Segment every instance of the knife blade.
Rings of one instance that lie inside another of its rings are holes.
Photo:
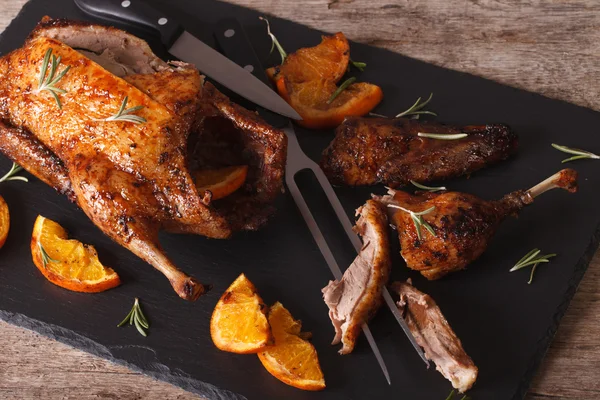
[[[172,55],[186,62],[194,64],[201,72],[234,92],[260,106],[287,117],[298,120],[302,118],[295,110],[267,85],[248,71],[235,63],[188,32],[175,20],[166,16],[141,0],[74,0],[75,4],[84,12],[94,17],[110,21],[132,24],[149,28],[159,33],[162,41]]]
[[[288,120],[280,118],[267,118],[271,124],[282,129],[288,137],[288,157],[286,167],[286,183],[298,207],[330,269],[337,280],[341,279],[342,273],[326,241],[294,180],[295,175],[301,170],[310,169],[316,177],[351,242],[358,253],[362,247],[362,242],[353,229],[353,225],[329,181],[319,166],[303,152],[299,143],[292,125]],[[253,47],[246,35],[242,25],[235,18],[229,18],[218,22],[215,34],[218,44],[231,59],[241,65],[248,65],[252,66],[253,73],[261,80],[268,82],[264,69],[253,51]],[[417,353],[429,368],[430,364],[399,311],[387,288],[384,288],[383,293],[384,301],[392,313]],[[366,323],[363,327],[363,331],[389,383],[389,376],[383,359]],[[236,31],[240,34],[235,37],[227,37],[224,33],[231,30]]]

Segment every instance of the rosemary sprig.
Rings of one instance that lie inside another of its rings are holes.
[[[65,67],[61,72],[56,75],[57,70],[61,60],[61,57],[57,57],[52,54],[52,50],[50,47],[45,54],[42,65],[37,92],[38,93],[44,90],[48,91],[54,98],[60,110],[62,108],[62,104],[57,94],[62,94],[66,93],[66,90],[59,88],[55,86],[65,75],[71,67],[69,66]],[[48,72],[48,66],[50,63],[50,71]]]
[[[406,117],[410,116],[414,119],[419,119],[420,115],[424,115],[424,114],[428,115],[437,116],[436,112],[424,110],[423,109],[431,100],[433,96],[432,92],[426,101],[421,102],[422,98],[420,96],[413,105],[406,110],[396,115],[395,118]],[[377,117],[388,118],[387,116],[379,114],[373,113],[369,113],[370,116]]]
[[[259,15],[259,19],[265,21],[267,25],[267,34],[270,36],[272,43],[271,49],[269,54],[271,54],[276,47],[281,57],[281,61],[282,65],[283,63],[287,57],[287,54],[276,37],[271,31],[270,29],[270,25],[269,21],[265,18]]]
[[[440,191],[444,191],[448,189],[447,188],[443,186],[437,187],[431,187],[424,185],[412,180],[410,180],[410,183],[416,187],[420,189],[432,192]]]
[[[99,120],[102,121],[124,121],[131,122],[137,124],[145,123],[146,119],[142,117],[137,115],[132,114],[144,108],[144,106],[140,105],[129,108],[126,108],[128,100],[128,96],[125,96],[120,108],[116,114],[107,118]]]
[[[469,135],[465,133],[451,134],[444,134],[428,133],[418,132],[418,137],[428,138],[442,140],[455,140],[464,138],[468,136]]]
[[[533,249],[524,256],[511,268],[509,272],[512,272],[524,268],[528,266],[533,265],[528,283],[528,284],[532,284],[534,274],[538,265],[541,263],[547,263],[551,261],[549,259],[556,256],[554,253],[545,255],[540,255],[541,250],[537,249]]]
[[[562,160],[562,163],[564,163],[580,159],[587,159],[585,158],[594,159],[600,159],[599,155],[586,151],[580,149],[576,149],[552,143],[552,147],[558,150],[569,154],[573,154],[575,156]]]
[[[350,77],[341,84],[326,102],[327,104],[331,104],[343,91],[353,83],[356,81],[356,77]]]
[[[27,182],[28,182],[28,178],[21,176],[15,176],[15,173],[16,174],[23,170],[23,168],[19,165],[13,162],[11,168],[5,175],[0,178],[0,183],[7,181],[16,180]]]
[[[430,232],[431,235],[435,237],[436,233],[429,223],[428,223],[423,219],[423,215],[429,214],[434,211],[436,207],[434,205],[430,208],[420,212],[414,212],[405,208],[393,204],[389,204],[388,207],[396,208],[408,213],[409,213],[415,227],[418,239],[422,240],[421,226]]]
[[[55,259],[54,259],[48,255],[48,254],[42,245],[38,240],[38,245],[41,256],[42,262],[44,268],[48,268],[47,267],[48,262],[52,262],[55,263],[60,261]]]
[[[433,94],[432,92],[425,102],[421,102],[422,98],[420,96],[413,105],[406,110],[396,115],[395,118],[397,118],[409,116],[413,116],[418,119],[420,115],[426,114],[429,115],[438,116],[435,112],[424,110],[422,109],[432,100]]]
[[[455,390],[452,390],[446,399],[447,400],[453,400],[456,398],[454,397],[456,393]],[[459,400],[470,400],[470,397],[466,396],[468,395],[463,395],[463,397]]]
[[[144,329],[149,329],[149,323],[142,311],[138,298],[135,298],[134,304],[132,308],[125,318],[116,326],[121,327],[128,323],[128,321],[130,325],[134,325],[140,334],[146,338],[147,334]]]
[[[365,62],[352,61],[354,60],[350,59],[350,60],[350,64],[360,71],[363,72],[365,69],[367,65]]]

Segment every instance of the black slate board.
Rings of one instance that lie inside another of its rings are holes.
[[[35,331],[213,399],[372,399],[376,398],[443,399],[451,387],[434,369],[426,370],[387,310],[382,310],[370,325],[391,372],[392,386],[387,386],[366,342],[362,339],[352,355],[341,357],[330,343],[333,333],[320,292],[331,276],[290,197],[281,196],[278,216],[261,232],[240,234],[224,242],[199,237],[163,235],[163,245],[179,267],[214,286],[214,291],[193,304],[180,300],[160,274],[101,234],[78,208],[34,178],[31,183],[4,183],[0,190],[11,208],[12,229],[0,258],[0,318]],[[556,191],[543,196],[516,219],[503,224],[490,248],[469,270],[432,283],[404,267],[394,238],[393,280],[413,278],[416,286],[434,296],[480,370],[479,381],[470,393],[473,399],[522,399],[598,243],[600,175],[594,173],[600,165],[590,160],[572,164],[580,173],[580,192],[574,195]],[[477,77],[436,67],[382,49],[352,44],[352,57],[369,64],[360,78],[383,86],[386,97],[377,112],[390,115],[409,106],[416,97],[436,93],[432,105],[445,123],[505,122],[514,128],[522,138],[518,157],[465,178],[445,183],[452,189],[466,191],[491,199],[516,189],[529,187],[560,169],[563,155],[550,147],[551,141],[600,152],[597,128],[600,124],[600,113],[494,83]],[[322,393],[304,392],[287,386],[272,378],[253,355],[243,356],[220,352],[211,344],[208,319],[219,296],[241,271],[247,273],[268,303],[279,300],[313,333],[328,386]],[[75,238],[96,245],[103,261],[117,270],[125,282],[121,287],[96,295],[71,293],[47,282],[31,263],[29,240],[34,219],[39,213],[63,224]],[[255,11],[213,1],[178,0],[150,2],[182,21],[186,28],[211,43],[212,24],[221,18],[235,16],[242,21],[260,56],[266,58],[270,44]],[[0,55],[18,47],[42,15],[86,19],[69,0],[31,0],[0,38]],[[300,179],[342,266],[349,264],[355,255],[322,200],[323,196],[311,188],[311,176],[301,175]],[[272,27],[285,47],[290,50],[318,43],[320,33],[294,23],[271,18]],[[534,247],[560,254],[552,263],[539,269],[533,285],[527,285],[528,271],[507,273],[513,262]],[[140,297],[153,326],[147,339],[132,329],[118,329],[114,326],[127,312],[135,296]],[[332,132],[313,132],[296,129],[306,152],[316,160],[332,137]],[[337,190],[349,214],[373,192],[382,193],[384,188]],[[11,162],[1,158],[0,171],[7,170]]]

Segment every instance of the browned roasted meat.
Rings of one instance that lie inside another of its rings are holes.
[[[411,119],[361,118],[348,118],[337,128],[335,138],[324,152],[321,165],[332,184],[356,186],[381,183],[394,188],[408,183],[412,180],[422,183],[465,175],[507,158],[516,152],[518,145],[517,137],[507,126],[498,124],[492,125],[456,127]],[[417,137],[418,132],[425,133],[447,134],[468,133],[468,137],[456,140],[443,140]]]
[[[431,280],[437,279],[451,272],[463,269],[483,253],[500,223],[508,216],[517,214],[524,206],[532,203],[534,198],[548,190],[559,187],[575,193],[577,187],[577,172],[566,168],[528,190],[513,192],[496,201],[486,201],[472,195],[458,192],[424,193],[412,195],[402,191],[390,190],[389,195],[376,198],[388,207],[392,223],[397,229],[401,246],[401,254],[409,268],[419,271],[422,275]],[[410,212],[416,213],[427,212],[419,216],[423,221],[420,231],[420,238]],[[435,235],[427,229],[425,223],[430,226]]]
[[[362,236],[363,242],[363,247],[358,255],[345,272],[341,281],[331,281],[323,290],[324,301],[330,309],[329,314],[335,330],[335,335],[332,344],[343,343],[340,354],[347,354],[353,351],[357,339],[361,331],[361,327],[369,318],[373,316],[381,304],[382,291],[388,281],[391,265],[387,232],[387,219],[386,212],[383,206],[375,201],[369,199],[365,205],[357,210],[357,215],[360,215],[355,227],[356,232]]]
[[[162,272],[182,298],[194,300],[206,290],[205,286],[178,270],[163,252],[158,241],[159,229],[204,235],[215,238],[226,238],[238,229],[256,229],[266,220],[274,197],[281,192],[287,142],[284,133],[269,126],[255,115],[232,103],[212,86],[204,83],[203,78],[193,66],[183,63],[166,63],[155,56],[144,41],[117,29],[84,23],[46,19],[36,27],[23,47],[0,59],[0,151],[40,179],[71,198],[103,232]],[[191,132],[210,141],[219,126],[226,126],[228,135],[236,137],[235,160],[224,155],[229,149],[221,149],[224,161],[249,165],[249,177],[244,188],[225,199],[211,202],[210,193],[198,193],[188,169],[188,138]],[[52,68],[42,71],[43,60],[50,49],[57,59],[56,77],[69,68],[55,84],[57,99],[51,90],[40,90],[40,76],[52,75]],[[142,106],[132,114],[138,117],[138,121],[106,119],[117,114],[126,98],[128,108]],[[209,125],[209,121],[220,121],[220,125]]]
[[[460,340],[456,335],[433,299],[428,295],[414,288],[409,279],[408,283],[394,282],[391,287],[400,297],[398,307],[416,341],[423,348],[425,356],[436,364],[436,369],[447,379],[451,382],[453,387],[463,393],[471,388],[477,379],[478,369],[463,348]]]

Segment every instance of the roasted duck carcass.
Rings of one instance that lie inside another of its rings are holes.
[[[183,63],[166,63],[155,56],[144,41],[117,29],[85,23],[45,19],[32,32],[25,45],[0,59],[0,151],[34,175],[74,201],[103,232],[162,272],[183,299],[193,300],[206,291],[205,286],[177,269],[165,255],[158,241],[159,228],[174,232],[201,234],[213,238],[227,238],[237,229],[257,229],[268,217],[271,202],[282,189],[287,142],[284,133],[269,126],[254,114],[234,104],[205,81],[193,66]],[[188,138],[191,134],[194,140],[216,148],[212,142],[236,144],[212,155],[220,158],[220,163],[242,163],[250,166],[246,185],[226,199],[211,202],[211,192],[198,193],[188,168],[191,163],[206,167],[214,166],[200,154],[194,163],[188,160]]]
[[[463,348],[460,340],[456,335],[434,300],[428,295],[416,289],[409,280],[407,283],[393,282],[392,288],[400,297],[398,307],[417,343],[423,348],[425,356],[436,364],[436,369],[447,379],[451,382],[453,387],[463,393],[471,388],[477,379],[478,369]]]
[[[551,189],[560,188],[573,192],[577,191],[577,172],[571,169],[564,169],[530,189],[526,191],[519,190],[509,194],[497,201],[485,201],[473,195],[457,192],[429,192],[412,195],[402,191],[390,190],[388,195],[375,198],[387,206],[391,218],[391,222],[397,229],[401,247],[401,254],[409,268],[419,271],[422,275],[431,280],[438,279],[451,272],[463,269],[481,255],[485,250],[500,223],[508,216],[515,215],[525,206],[531,204],[537,196]]]
[[[332,184],[356,186],[381,183],[394,188],[407,184],[412,180],[421,183],[454,177],[471,173],[484,167],[508,158],[516,152],[518,145],[517,136],[505,125],[497,124],[491,125],[455,127],[412,119],[402,118],[365,118],[349,117],[337,128],[335,138],[324,152],[321,165]],[[423,137],[419,137],[417,133],[450,134],[467,133],[467,137],[456,140],[443,140]]]
[[[362,236],[363,247],[353,262],[348,268],[340,281],[331,281],[323,290],[324,301],[330,309],[329,314],[335,330],[335,336],[332,344],[343,343],[339,354],[347,354],[352,352],[363,325],[372,317],[381,305],[383,289],[388,282],[391,266],[387,229],[388,223],[385,207],[373,200],[368,200],[365,205],[357,210],[359,217],[355,227],[356,232]]]

